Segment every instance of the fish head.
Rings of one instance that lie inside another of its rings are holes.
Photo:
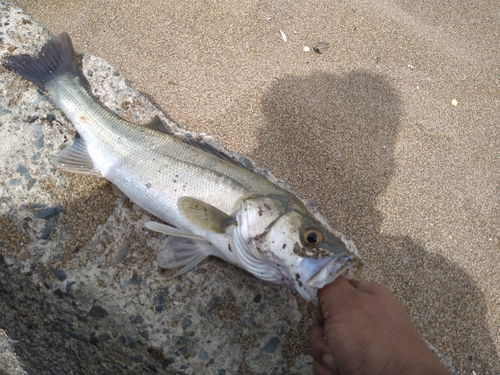
[[[247,251],[251,252],[254,257],[272,266],[272,272],[268,272],[266,280],[281,284],[295,290],[307,301],[317,305],[317,291],[341,275],[351,278],[356,276],[362,270],[362,263],[358,256],[354,244],[346,237],[341,234],[330,229],[327,224],[323,224],[312,215],[301,203],[289,198],[264,197],[246,200],[243,204],[239,227],[239,232],[247,245]],[[269,280],[270,274],[275,280]]]

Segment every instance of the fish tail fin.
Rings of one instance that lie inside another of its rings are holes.
[[[70,36],[64,32],[49,41],[42,49],[40,53],[36,58],[25,54],[7,57],[2,64],[5,69],[16,73],[34,84],[42,91],[46,91],[46,84],[55,78],[65,73],[73,74],[81,77],[77,64],[74,50]]]

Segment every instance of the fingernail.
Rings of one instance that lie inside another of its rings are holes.
[[[326,367],[332,371],[334,371],[335,370],[333,360],[333,358],[331,354],[330,354],[327,353],[322,356],[323,362]]]

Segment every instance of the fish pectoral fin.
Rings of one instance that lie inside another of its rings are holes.
[[[171,135],[173,133],[167,129],[162,121],[159,116],[155,115],[149,122],[143,125],[145,127],[162,133]]]
[[[177,205],[182,215],[192,224],[200,228],[218,233],[224,233],[229,225],[233,224],[235,219],[213,206],[194,198],[188,197],[182,197],[178,200]]]
[[[171,236],[201,240],[206,241],[203,237],[196,235],[190,232],[163,224],[156,222],[150,221],[145,223],[146,228],[158,232]]]
[[[56,166],[57,170],[73,173],[89,175],[99,177],[103,177],[100,171],[97,169],[88,152],[87,146],[82,138],[76,138],[73,144],[61,151],[58,155],[51,159],[51,163]]]
[[[202,240],[183,238],[169,237],[165,244],[165,249],[158,254],[157,261],[161,268],[170,269],[182,267],[171,277],[169,279],[176,277],[188,271],[193,268],[207,257],[218,253],[217,249],[207,242]]]

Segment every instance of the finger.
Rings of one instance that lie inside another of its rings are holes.
[[[331,313],[338,306],[342,306],[343,302],[347,299],[349,295],[356,291],[355,287],[348,280],[341,276],[334,280],[332,283],[328,284],[318,291],[318,297],[320,301],[321,308],[323,312],[324,317],[327,318],[326,314]]]
[[[325,367],[320,363],[315,360],[313,360],[313,370],[315,375],[335,375],[335,373]]]
[[[332,371],[335,369],[332,356],[329,347],[325,338],[325,332],[323,326],[314,326],[311,330],[309,340],[312,355],[314,360],[323,367],[331,370]]]
[[[322,288],[319,290],[319,294],[322,294],[326,292],[331,293],[338,293],[345,289],[346,290],[354,289],[356,287],[350,282],[358,282],[358,280],[351,280],[347,279],[342,276],[339,276],[332,282],[326,285]]]
[[[319,306],[319,310],[316,306],[310,303],[307,305],[308,311],[315,325],[323,326],[324,325],[324,321],[321,309],[321,306]]]
[[[324,353],[329,353],[329,348],[327,343],[325,339],[325,332],[323,326],[312,326],[309,337],[309,344],[311,349],[311,353],[314,359],[316,359],[318,362],[322,362]]]
[[[358,289],[360,286],[360,284],[362,284],[366,283],[360,280],[352,279],[348,279],[348,281],[354,288]]]
[[[392,294],[386,287],[380,284],[362,281],[360,280],[349,280],[349,282],[356,290],[367,293],[372,294],[378,294],[382,293],[386,294],[390,293]]]

